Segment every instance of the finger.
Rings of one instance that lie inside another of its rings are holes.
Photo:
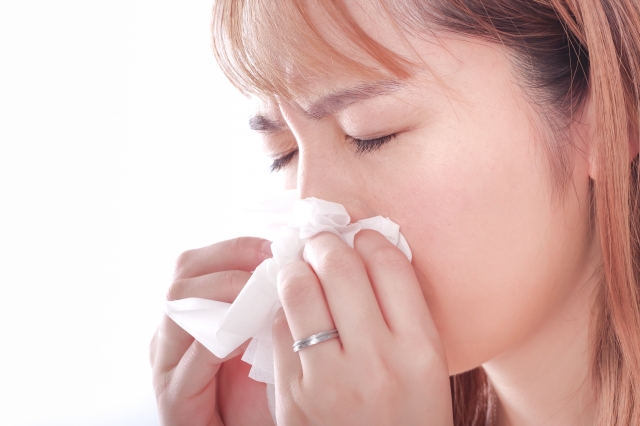
[[[149,349],[150,363],[152,367],[154,366],[156,354],[157,354],[157,346],[158,334],[158,330],[157,328],[150,342]]]
[[[176,262],[174,279],[190,278],[226,270],[234,270],[253,271],[264,260],[271,257],[270,242],[264,239],[249,237],[242,237],[216,243],[206,247],[187,251],[181,254]]]
[[[419,328],[424,331],[425,321],[430,322],[430,316],[426,302],[414,270],[406,256],[380,233],[370,230],[363,230],[356,235],[354,245],[356,252],[360,254],[385,320],[391,331],[396,332],[406,331],[411,332]]]
[[[168,291],[168,299],[172,301],[176,298],[197,297],[230,302],[234,300],[250,276],[246,271],[226,271],[188,279],[176,280]],[[195,339],[167,316],[164,315],[156,336],[156,349],[154,367],[161,371],[168,371],[176,366]]]
[[[304,339],[312,335],[334,329],[335,326],[325,300],[321,284],[310,266],[306,262],[298,261],[285,266],[278,275],[278,289],[281,302],[293,337],[296,341]],[[304,369],[308,369],[319,360],[325,358],[331,353],[338,353],[342,351],[339,339],[330,339],[299,351],[298,353]]]
[[[172,369],[178,364],[188,348],[195,339],[166,315],[164,315],[157,333],[157,346],[154,365],[154,370],[163,373]]]
[[[188,398],[198,394],[204,390],[210,383],[224,361],[235,357],[244,352],[250,341],[248,341],[236,349],[224,359],[220,359],[214,355],[200,343],[197,341],[193,341],[186,351],[178,364],[173,371],[172,389],[183,398]]]
[[[371,336],[383,330],[388,330],[379,307],[364,266],[358,254],[337,236],[329,233],[320,233],[308,241],[304,250],[305,255],[322,285],[332,318],[341,336],[342,347],[346,350],[351,346],[360,347],[371,342]]]
[[[269,410],[268,401],[266,393],[266,384],[249,377],[253,365],[243,362],[239,357],[224,362],[217,373],[215,378],[217,389],[216,400],[219,411],[221,422],[210,426],[239,425],[273,425],[272,417]]]
[[[241,271],[223,271],[186,279],[178,279],[172,283],[167,294],[167,300],[176,300],[191,297],[196,297],[214,300],[229,303],[233,302],[251,276],[251,272]]]
[[[272,329],[274,352],[274,363],[275,383],[276,387],[286,389],[290,388],[292,384],[302,378],[303,370],[300,357],[292,349],[294,341],[287,319],[282,309],[277,312]]]

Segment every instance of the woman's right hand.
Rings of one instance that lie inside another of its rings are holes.
[[[267,404],[265,384],[253,380],[248,377],[250,366],[237,357],[245,351],[248,341],[222,360],[215,356],[168,317],[164,315],[162,322],[153,337],[150,347],[150,359],[153,371],[153,379],[161,424],[167,426],[237,426],[274,425]],[[252,271],[263,261],[271,256],[270,241],[257,238],[243,237],[184,252],[177,261],[175,276],[167,295],[168,300],[197,297],[232,303],[251,275]]]

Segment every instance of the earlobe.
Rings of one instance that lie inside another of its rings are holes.
[[[628,142],[629,154],[629,163],[633,162],[636,157],[638,157],[640,150],[640,138],[638,132],[630,128],[629,131],[629,138]],[[595,181],[597,181],[597,162],[595,156],[595,154],[592,149],[589,149],[589,176]]]
[[[595,157],[595,153],[591,150],[589,153],[589,168],[588,170],[589,176],[593,181],[597,181],[597,162]]]
[[[630,129],[629,134],[629,163],[633,162],[636,157],[638,157],[640,150],[640,139],[637,132],[635,132]],[[597,181],[597,163],[596,156],[590,145],[589,154],[589,175],[592,180]]]
[[[588,165],[588,173],[590,178],[595,181],[597,180],[598,170],[597,156],[595,146],[596,121],[594,107],[591,96],[589,94],[584,102],[579,120],[578,121],[578,131],[579,141],[575,141],[580,144],[580,150],[586,154]]]

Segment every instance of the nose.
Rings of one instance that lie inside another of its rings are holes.
[[[342,204],[348,212],[352,222],[374,216],[373,210],[367,202],[367,188],[362,186],[358,175],[358,170],[348,163],[348,159],[342,158],[342,153],[337,149],[330,148],[324,149],[320,146],[305,147],[299,140],[299,153],[297,183],[298,194],[300,198],[313,197]],[[328,140],[323,143],[329,144]]]
[[[282,111],[283,115],[295,137],[298,145],[298,162],[296,186],[300,198],[306,198],[313,197],[342,204],[348,212],[352,222],[367,218],[375,215],[374,208],[368,203],[370,191],[366,184],[366,171],[359,168],[353,151],[345,138],[344,133],[335,119],[328,117],[318,120],[306,117],[304,112],[290,108]]]

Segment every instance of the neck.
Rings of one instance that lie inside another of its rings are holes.
[[[591,356],[589,334],[592,309],[597,279],[586,279],[584,285],[578,287],[572,298],[531,337],[516,347],[484,364],[483,366],[498,397],[497,406],[497,426],[557,425],[586,425],[594,423],[595,410],[591,377]]]

